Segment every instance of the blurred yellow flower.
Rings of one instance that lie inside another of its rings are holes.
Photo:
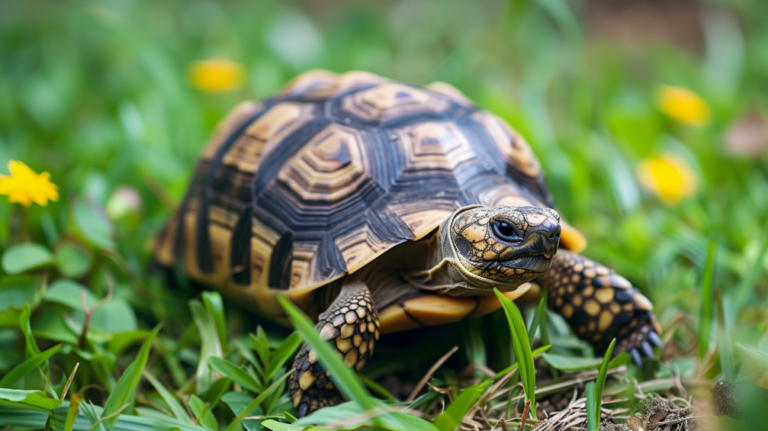
[[[709,119],[710,112],[709,107],[705,101],[695,93],[688,89],[680,87],[668,86],[661,86],[657,92],[656,102],[660,110],[673,119],[680,123],[697,126],[705,124]]]
[[[56,184],[50,182],[50,174],[47,172],[37,174],[22,162],[13,160],[8,162],[9,176],[0,174],[0,195],[7,195],[10,202],[16,202],[29,208],[33,202],[43,206],[47,205],[48,200],[57,201],[59,197]]]
[[[242,85],[244,78],[244,67],[239,63],[223,59],[210,59],[195,62],[190,69],[189,78],[193,87],[199,90],[209,92],[225,92],[239,89]]]
[[[660,157],[648,158],[641,162],[637,172],[638,178],[641,184],[655,194],[663,201],[669,204],[674,204],[684,197],[692,196],[697,191],[697,181],[696,176],[692,169],[684,162],[678,158],[670,155],[664,155]]]

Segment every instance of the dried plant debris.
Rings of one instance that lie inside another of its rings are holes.
[[[653,393],[647,397],[638,405],[636,413],[629,417],[626,423],[621,424],[613,422],[613,416],[616,412],[605,409],[601,411],[602,420],[599,431],[693,431],[701,429],[700,417],[696,409],[690,405],[688,401],[678,398],[669,400]],[[534,431],[582,431],[587,430],[586,419],[586,401],[583,397],[572,403],[565,409],[551,416],[536,427]]]

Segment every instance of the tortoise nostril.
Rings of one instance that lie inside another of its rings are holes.
[[[551,232],[553,233],[550,233],[549,238],[551,239],[555,237],[555,232]]]

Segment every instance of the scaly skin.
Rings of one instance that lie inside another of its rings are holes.
[[[322,338],[334,344],[338,353],[343,357],[346,365],[359,372],[373,352],[375,341],[379,339],[380,331],[377,312],[374,307],[368,287],[361,281],[355,280],[346,282],[335,300],[324,313],[320,314],[316,328]],[[317,355],[304,344],[294,360],[295,371],[289,385],[293,403],[302,417],[322,407],[338,404],[344,398],[329,378],[328,373],[318,361]]]
[[[661,340],[659,336],[661,329],[653,313],[653,307],[649,300],[638,291],[632,287],[631,283],[611,269],[584,257],[562,249],[557,252],[551,268],[534,281],[548,290],[548,302],[551,309],[561,314],[568,322],[578,337],[592,344],[598,354],[603,354],[613,338],[617,338],[615,353],[629,352],[635,363],[641,363],[641,355],[654,357],[653,346],[661,347]]]

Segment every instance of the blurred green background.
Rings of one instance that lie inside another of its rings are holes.
[[[57,250],[71,237],[73,244],[89,243],[74,209],[81,202],[90,207],[113,242],[118,264],[90,248],[88,270],[73,277],[103,297],[107,272],[120,282],[116,291],[141,329],[173,313],[174,308],[160,309],[134,290],[148,278],[149,243],[182,198],[198,155],[217,122],[241,100],[268,98],[290,79],[308,69],[323,68],[338,72],[361,69],[420,86],[439,79],[455,86],[478,104],[501,116],[526,137],[543,164],[547,183],[562,214],[590,240],[586,254],[621,272],[652,300],[665,330],[666,360],[692,355],[702,323],[701,276],[711,239],[716,245],[714,284],[722,313],[715,313],[728,339],[768,352],[768,276],[768,155],[768,2],[757,0],[688,1],[662,0],[521,0],[513,1],[409,0],[387,1],[111,1],[0,1],[0,173],[7,174],[7,160],[21,160],[38,172],[49,171],[61,194],[60,201],[31,208],[29,227],[33,241]],[[695,178],[694,193],[670,204],[642,185],[637,171],[645,161],[671,156]],[[192,87],[189,77],[194,63],[214,57],[240,63],[244,74],[241,86],[231,92],[206,92]],[[686,124],[661,111],[657,96],[663,85],[688,88],[707,104],[710,115],[699,125]],[[20,207],[0,198],[0,252],[17,241]],[[0,353],[0,374],[16,363],[23,352],[23,341],[16,328],[3,330],[0,342],[22,349]],[[147,282],[150,297],[178,299],[158,283]],[[42,339],[57,340],[43,329],[35,329]],[[712,331],[708,346],[718,346],[717,331]]]

